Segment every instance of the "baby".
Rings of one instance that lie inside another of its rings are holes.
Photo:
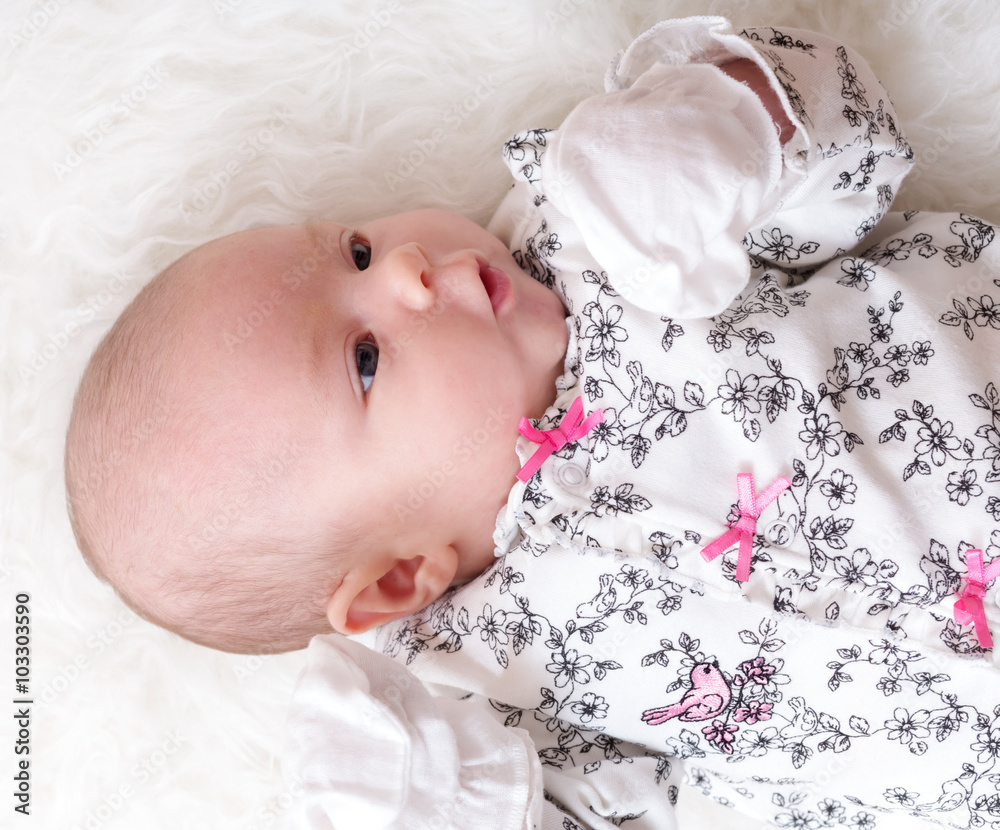
[[[651,793],[686,770],[710,794],[784,827],[850,822],[867,828],[889,809],[978,826],[997,810],[991,772],[999,751],[992,638],[1000,448],[995,301],[976,289],[997,273],[993,228],[970,216],[883,215],[912,159],[881,86],[856,54],[818,34],[766,28],[734,33],[717,17],[665,22],[639,38],[611,65],[607,94],[582,103],[558,130],[520,133],[504,149],[516,183],[487,232],[456,215],[423,211],[376,221],[354,230],[327,223],[238,233],[191,253],[154,280],[109,332],[84,376],[67,440],[67,484],[74,527],[87,560],[142,614],[198,642],[237,651],[294,649],[324,630],[355,634],[378,627],[373,644],[426,680],[489,698],[503,725],[528,728],[542,764],[580,771],[576,821],[628,813],[614,768],[627,760]],[[302,724],[350,708],[316,700],[299,701]],[[305,743],[347,740],[334,721]],[[333,663],[319,637],[313,675]]]
[[[311,637],[331,629],[354,634],[424,608],[448,589],[484,572],[494,561],[493,529],[520,467],[514,448],[521,417],[540,418],[551,403],[567,351],[566,311],[555,292],[527,275],[498,237],[453,212],[423,210],[374,221],[357,230],[329,222],[243,231],[192,251],[155,278],[123,313],[93,356],[80,387],[67,438],[66,481],[74,533],[88,563],[139,614],[198,643],[232,652],[276,652],[303,648]],[[730,57],[723,68],[730,77],[752,85],[785,136],[794,129],[759,67],[748,60]]]

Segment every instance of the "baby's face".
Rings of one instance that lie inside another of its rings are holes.
[[[459,579],[469,579],[492,562],[494,522],[520,467],[514,449],[520,417],[539,417],[555,397],[554,380],[561,373],[567,338],[564,309],[555,294],[523,273],[501,242],[468,219],[447,212],[427,210],[392,216],[352,229],[331,223],[255,230],[220,239],[196,254],[203,278],[191,302],[198,304],[198,323],[189,337],[190,359],[203,367],[220,398],[250,426],[278,421],[301,448],[301,499],[291,520],[313,523],[319,529],[348,523],[361,529],[359,556],[381,556],[451,545],[460,557]]]

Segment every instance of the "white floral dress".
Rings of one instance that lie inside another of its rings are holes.
[[[504,723],[530,731],[543,767],[596,782],[627,769],[635,785],[618,803],[607,793],[574,810],[552,789],[552,827],[671,827],[666,810],[681,774],[715,799],[782,827],[881,827],[891,811],[959,827],[1000,827],[1000,676],[988,632],[1000,636],[999,579],[970,590],[963,625],[954,608],[979,551],[987,564],[1000,555],[1000,251],[990,225],[968,215],[884,214],[913,156],[895,123],[889,98],[860,57],[820,34],[767,28],[731,32],[718,17],[663,23],[634,43],[609,71],[609,94],[588,102],[559,130],[522,132],[504,148],[516,184],[493,224],[526,271],[561,294],[569,313],[570,346],[555,402],[537,428],[553,429],[578,397],[602,423],[551,456],[528,482],[516,485],[498,521],[496,566],[419,614],[381,629],[377,646],[424,679],[485,696]],[[754,122],[730,81],[716,71],[722,115],[740,151],[705,171],[692,169],[691,158],[665,159],[674,132],[700,125],[644,105],[655,93],[617,99],[653,70],[748,56],[768,69],[797,131],[783,148]],[[700,238],[683,223],[688,200],[714,229]],[[631,132],[595,130],[609,111],[625,119]],[[665,231],[648,215],[663,207],[683,229]],[[748,581],[737,580],[741,542],[752,559]],[[663,790],[663,801],[635,806],[635,793]],[[789,486],[754,506],[755,499],[784,477]],[[707,562],[703,550],[725,534],[721,553]],[[525,462],[537,446],[522,438],[517,449]],[[610,228],[595,229],[594,212],[607,214]],[[740,500],[738,475],[755,490]],[[690,246],[663,266],[664,251]]]

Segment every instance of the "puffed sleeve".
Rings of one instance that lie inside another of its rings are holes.
[[[298,826],[312,830],[354,828],[403,830],[415,827],[488,827],[503,830],[528,830],[541,822],[541,768],[526,732],[499,724],[484,708],[466,701],[435,697],[402,665],[338,634],[313,638],[308,648],[306,665],[295,690],[285,732],[284,771],[288,782],[303,791],[297,807]]]
[[[315,637],[308,648],[306,665],[296,687],[286,728],[284,771],[292,792],[302,793],[297,803],[296,826],[317,830],[357,828],[395,830],[430,827],[452,830],[568,830],[613,830],[624,816],[635,816],[635,830],[673,830],[679,765],[630,745],[607,741],[604,761],[590,758],[577,764],[569,747],[528,714],[522,728],[509,725],[510,712],[479,697],[435,696],[400,663],[339,635]]]
[[[537,193],[536,203],[547,202],[577,227],[586,247],[620,295],[658,314],[679,318],[712,316],[723,311],[750,280],[750,255],[788,267],[817,263],[852,245],[878,220],[910,163],[911,153],[898,135],[888,99],[861,58],[828,38],[799,31],[751,30],[735,33],[725,19],[704,17],[662,22],[636,40],[611,63],[604,93],[582,102],[557,130],[545,134],[544,157],[512,171]],[[762,69],[796,129],[780,141],[771,118],[755,93],[717,67],[736,58],[748,58]],[[809,233],[800,244],[786,229]]]

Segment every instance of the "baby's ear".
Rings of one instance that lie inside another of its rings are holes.
[[[358,634],[401,617],[415,613],[430,604],[445,592],[454,580],[458,565],[458,556],[453,548],[447,547],[434,556],[417,556],[392,560],[388,568],[371,564],[352,569],[335,590],[327,606],[327,617],[334,629],[346,635]],[[369,563],[378,558],[373,556]]]

